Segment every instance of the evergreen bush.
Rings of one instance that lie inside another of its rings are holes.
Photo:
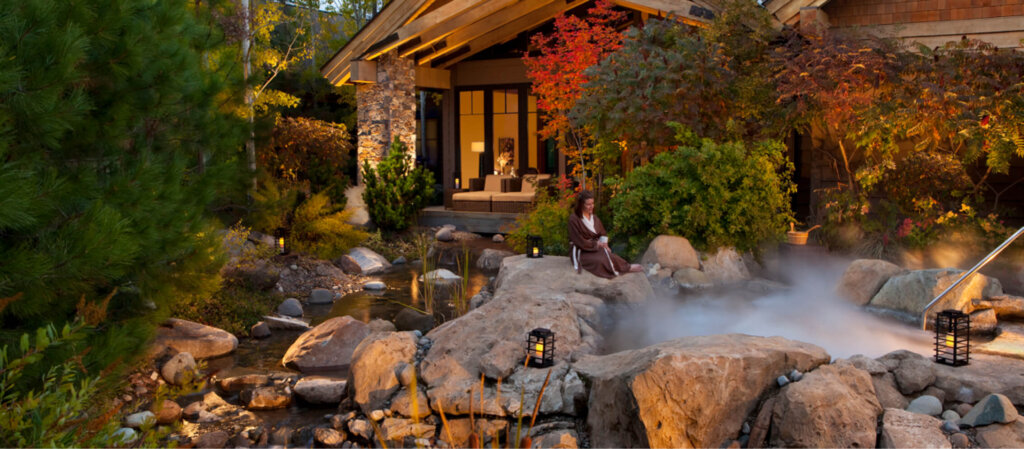
[[[0,1],[0,110],[0,261],[0,298],[21,294],[27,300],[15,301],[0,313],[0,342],[14,342],[22,332],[53,322],[58,328],[73,318],[79,300],[92,304],[118,290],[109,303],[109,315],[84,344],[92,347],[83,362],[88,369],[106,365],[115,358],[129,356],[140,350],[169,305],[186,298],[210,296],[219,286],[218,272],[224,259],[208,205],[233,183],[245,126],[221,107],[242,92],[230,89],[230,66],[215,76],[205,57],[224,41],[218,33],[199,24],[190,2],[157,2],[145,0],[100,0],[85,2],[50,0]],[[69,344],[53,350],[52,361],[59,364],[82,347]],[[36,379],[49,368],[41,362],[38,374],[25,376]]]
[[[658,234],[682,235],[700,250],[709,251],[729,245],[743,251],[756,250],[762,242],[781,239],[793,219],[790,207],[790,196],[796,189],[790,180],[792,165],[785,156],[785,146],[775,140],[746,145],[738,142],[715,143],[708,139],[698,140],[681,125],[675,124],[680,145],[673,151],[659,154],[648,164],[633,171],[615,186],[618,192],[609,203],[614,212],[614,228],[618,234],[628,236],[629,256],[635,256]]]
[[[413,162],[404,145],[396,138],[390,147],[388,155],[380,161],[375,168],[365,161],[362,170],[365,189],[363,196],[370,218],[379,228],[392,231],[404,230],[413,224],[417,213],[427,204],[434,192],[434,184],[433,173],[421,167],[414,167]]]

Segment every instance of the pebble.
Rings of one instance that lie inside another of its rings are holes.
[[[802,373],[794,369],[789,373],[788,377],[794,382],[800,381],[802,379],[803,375]]]
[[[392,263],[394,265],[398,265],[405,264],[407,263],[407,259],[403,256],[399,256],[399,257],[395,259]]]
[[[503,235],[501,234],[496,234],[492,237],[492,241],[497,243],[501,243],[505,241],[505,239]]]
[[[423,336],[422,331],[421,331],[417,329],[412,331],[414,336],[418,339],[422,337]]]
[[[385,414],[384,415],[384,411],[380,410],[372,410],[369,416],[373,421],[379,421],[383,419]]]
[[[294,271],[296,271],[300,268],[295,264],[291,264],[289,268]]]
[[[961,417],[956,411],[952,410],[947,410],[941,414],[941,418],[946,421],[951,421],[955,423],[961,419]]]
[[[742,433],[745,434],[749,434],[751,431],[750,424],[745,422],[742,427]]]
[[[970,443],[969,439],[966,434],[959,432],[953,434],[949,436],[949,440],[953,448],[960,449],[964,449],[970,447]]]
[[[111,437],[111,441],[125,443],[134,443],[137,438],[136,430],[126,427],[122,427],[113,433]]]
[[[155,414],[149,411],[144,411],[128,415],[125,419],[125,426],[137,429],[147,424],[151,424],[155,422]]]
[[[786,385],[790,383],[790,381],[785,375],[781,375],[783,376],[780,376],[776,379],[779,386],[781,387]]]
[[[941,428],[943,431],[948,433],[959,432],[960,428],[955,422],[947,420],[943,422]]]
[[[421,438],[419,438],[415,440],[415,443],[417,447],[429,447],[431,442],[427,439]]]
[[[418,342],[420,346],[430,346],[431,342],[429,338],[425,337],[421,337]]]
[[[363,289],[367,290],[376,291],[385,290],[387,286],[384,282],[378,281],[371,281],[363,284]]]

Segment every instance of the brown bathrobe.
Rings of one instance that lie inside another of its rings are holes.
[[[599,238],[608,235],[598,217],[594,216],[594,228],[596,232],[591,232],[583,222],[582,218],[571,212],[568,223],[568,233],[570,242],[571,260],[578,274],[582,268],[597,276],[610,279],[618,275],[629,272],[630,265],[627,261],[608,250],[597,246]]]

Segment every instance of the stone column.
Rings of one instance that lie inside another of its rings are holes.
[[[358,142],[357,147],[357,156],[360,169],[365,161],[374,166],[386,155],[393,139],[397,137],[405,144],[410,155],[415,157],[416,116],[417,101],[415,93],[415,64],[413,60],[401,58],[396,53],[388,53],[377,59],[377,83],[357,84],[356,89]],[[361,169],[358,176],[358,183],[362,184]]]

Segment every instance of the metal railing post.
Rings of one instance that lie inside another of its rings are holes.
[[[965,273],[956,281],[948,287],[925,306],[921,316],[922,324],[922,329],[926,329],[927,321],[927,313],[932,306],[947,294],[969,277],[978,271],[990,262],[996,257],[1008,246],[1022,234],[1024,234],[1024,227],[1022,227],[979,262],[971,269]]]

